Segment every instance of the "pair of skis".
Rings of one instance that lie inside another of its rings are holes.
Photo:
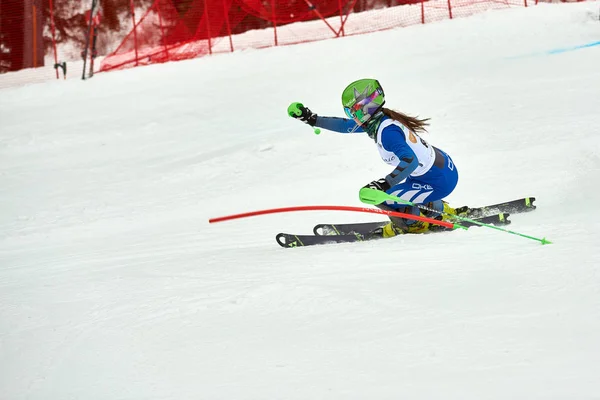
[[[340,224],[319,224],[314,226],[312,235],[302,235],[279,233],[276,237],[277,243],[283,247],[298,247],[334,243],[343,243],[374,240],[383,238],[380,234],[372,234],[390,221],[379,221],[375,222]],[[475,208],[461,207],[461,215],[480,223],[498,226],[507,225],[512,222],[507,218],[512,214],[522,213],[535,210],[534,197],[527,197],[507,202]],[[466,227],[479,226],[477,223],[465,221],[460,224]],[[451,229],[442,229],[434,232],[448,231]]]

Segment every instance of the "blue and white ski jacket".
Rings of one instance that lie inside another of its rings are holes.
[[[409,177],[419,177],[427,173],[433,165],[444,164],[445,158],[439,150],[432,146],[401,123],[384,115],[376,132],[375,139],[380,155],[384,162],[395,167],[393,171],[384,178],[393,187]],[[334,117],[324,117],[318,116],[315,126],[332,131],[342,133],[365,132],[361,127],[357,127],[355,122],[350,119]]]

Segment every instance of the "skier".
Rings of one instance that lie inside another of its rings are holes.
[[[384,90],[376,79],[360,79],[348,85],[342,93],[342,103],[345,113],[351,119],[319,116],[299,102],[292,103],[288,108],[288,115],[312,126],[343,133],[366,132],[369,137],[374,140],[383,161],[395,168],[386,177],[370,182],[366,187],[382,191],[408,201],[434,209],[439,212],[424,212],[416,207],[408,207],[400,203],[388,202],[377,207],[438,219],[446,219],[448,214],[455,214],[455,210],[442,200],[454,190],[458,181],[458,171],[450,156],[443,151],[431,145],[418,135],[426,130],[429,119],[420,119],[383,107],[385,103]],[[437,225],[430,224],[426,222],[390,217],[391,221],[378,233],[385,237],[389,237],[404,233],[420,233],[436,229]]]

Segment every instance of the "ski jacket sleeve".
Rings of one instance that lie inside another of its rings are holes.
[[[399,161],[398,166],[389,174],[385,178],[391,187],[398,184],[408,177],[419,165],[419,160],[414,152],[407,143],[406,140],[405,134],[399,126],[395,125],[389,125],[382,130],[380,134],[382,147],[386,150],[395,154]]]
[[[336,117],[329,117],[317,116],[317,118],[315,126],[321,128],[341,133],[345,133],[364,132],[364,131],[361,127],[357,127],[355,122],[349,119]]]

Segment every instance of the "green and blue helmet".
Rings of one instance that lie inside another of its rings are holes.
[[[371,118],[381,110],[385,102],[384,93],[383,89],[378,81],[374,79],[360,79],[348,85],[344,90],[342,94],[342,102],[346,115],[350,118],[354,119],[357,124],[361,126],[368,122]]]

